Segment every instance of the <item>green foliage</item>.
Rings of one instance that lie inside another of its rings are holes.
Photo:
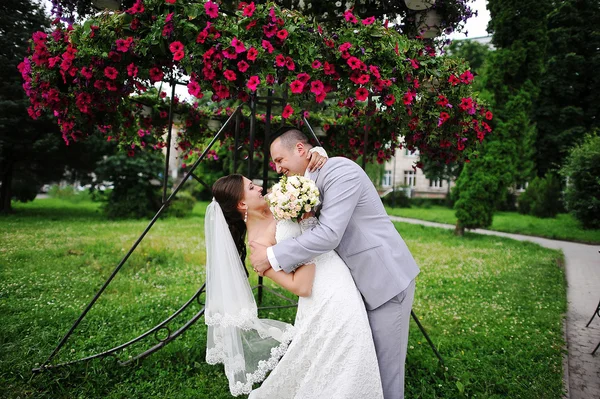
[[[193,209],[196,203],[196,199],[189,193],[185,191],[179,191],[167,210],[167,216],[172,216],[180,218],[190,216]]]
[[[48,192],[48,196],[51,198],[59,199],[68,201],[73,203],[77,203],[85,201],[92,201],[92,196],[89,190],[79,191],[72,185],[67,185],[63,186],[55,184],[49,188]]]
[[[395,191],[389,193],[385,196],[382,199],[383,204],[390,207],[397,208],[411,208],[411,199],[407,196],[405,192],[401,187],[397,187]]]
[[[596,135],[590,135],[586,137],[584,143],[574,148],[570,153],[566,160],[561,172],[567,179],[567,185],[565,193],[565,197],[567,208],[582,224],[585,228],[600,228],[600,136]]]
[[[545,74],[541,80],[541,92],[536,105],[535,119],[538,129],[538,137],[536,143],[536,159],[538,174],[543,175],[549,171],[560,169],[571,148],[581,143],[586,133],[600,127],[600,78],[598,74],[600,67],[600,58],[597,53],[600,46],[600,35],[597,30],[600,25],[600,3],[596,0],[568,0],[558,2],[548,16],[548,32],[549,44],[547,49]]]
[[[549,174],[542,178],[536,177],[530,182],[525,192],[521,194],[518,200],[518,209],[520,214],[530,214],[537,217],[545,218],[554,217],[563,210],[561,198],[562,196],[560,179],[555,175]]]
[[[511,240],[469,234],[461,240],[444,230],[397,223],[397,228],[421,267],[413,309],[444,358],[448,370],[443,370],[417,326],[411,320],[406,379],[406,397],[426,399],[443,398],[461,398],[459,381],[465,396],[483,399],[513,398],[532,399],[562,397],[562,364],[564,343],[562,330],[566,301],[564,273],[559,252]],[[147,226],[147,221],[108,221],[95,211],[99,204],[72,204],[50,199],[15,205],[17,214],[0,219],[0,241],[7,250],[0,252],[3,323],[0,328],[3,345],[0,355],[0,374],[3,397],[13,399],[27,397],[62,399],[81,398],[199,398],[224,399],[231,398],[223,368],[205,364],[206,327],[202,318],[181,336],[139,364],[121,367],[109,360],[100,360],[31,376],[31,368],[44,361],[137,236]],[[203,213],[207,203],[197,205],[191,218],[159,220],[55,358],[56,362],[72,360],[116,346],[137,336],[166,318],[188,300],[204,282]],[[157,344],[152,336],[116,354],[120,360],[126,360]],[[295,308],[260,310],[260,317],[294,322]],[[194,302],[191,309],[169,325],[173,332],[203,307]],[[284,300],[265,292],[263,305],[282,305]],[[256,275],[251,273],[250,285],[256,285]],[[288,295],[266,281],[277,293]],[[31,241],[42,236],[33,247]]]
[[[95,172],[99,182],[108,181],[113,183],[114,187],[104,205],[103,210],[109,218],[145,218],[152,217],[158,210],[161,204],[160,175],[163,171],[164,156],[160,152],[146,152],[140,151],[133,158],[124,153],[114,154],[100,162]]]

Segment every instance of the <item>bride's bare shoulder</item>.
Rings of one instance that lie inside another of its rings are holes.
[[[264,245],[271,246],[276,244],[275,233],[276,235],[276,227],[277,223],[274,221],[267,226],[263,226],[263,228],[256,228],[248,230],[248,241],[254,241],[260,243]]]

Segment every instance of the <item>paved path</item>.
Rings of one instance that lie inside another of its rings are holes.
[[[523,241],[531,241],[544,247],[562,250],[565,257],[565,268],[566,272],[568,308],[566,322],[566,331],[568,354],[568,367],[565,367],[565,387],[567,391],[567,397],[574,399],[600,399],[600,348],[593,357],[591,353],[600,340],[600,319],[597,315],[588,328],[585,327],[592,315],[600,299],[600,246],[589,245],[487,230],[476,229],[469,231],[474,233],[500,236]],[[439,228],[454,229],[454,225],[450,225],[400,217],[390,216],[393,221],[424,225]]]

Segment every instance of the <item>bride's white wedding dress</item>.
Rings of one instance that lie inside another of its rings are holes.
[[[335,252],[331,251],[314,259],[316,270],[311,296],[299,298],[295,325],[296,333],[285,354],[272,372],[259,388],[251,392],[249,399],[265,398],[275,399],[296,398],[300,399],[317,398],[348,399],[383,398],[380,376],[376,354],[367,315],[362,298],[345,263]],[[300,227],[296,222],[278,221],[276,235],[277,242],[302,234]],[[316,217],[303,221],[304,225],[318,222]]]

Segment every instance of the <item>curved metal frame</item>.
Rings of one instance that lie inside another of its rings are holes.
[[[127,365],[142,359],[159,350],[182,334],[192,325],[203,316],[205,311],[204,307],[176,331],[172,332],[168,324],[176,318],[196,300],[201,306],[200,296],[207,286],[205,282],[200,288],[190,299],[175,312],[158,324],[132,340],[100,353],[75,360],[53,365],[49,364],[66,342],[149,231],[162,213],[170,204],[187,180],[192,177],[208,188],[206,183],[193,173],[200,163],[228,126],[235,120],[235,129],[233,161],[235,171],[239,162],[238,152],[244,147],[240,145],[240,131],[241,111],[246,104],[242,104],[231,114],[193,165],[170,195],[167,198],[167,190],[173,121],[172,101],[169,107],[167,147],[163,180],[162,205],[145,229],[105,282],[49,356],[39,367],[31,370],[35,373],[96,359],[112,358],[121,365]],[[266,96],[260,97],[254,93],[250,100],[250,120],[248,154],[248,177],[252,180],[253,161],[256,126],[256,113],[257,105],[266,105],[266,117],[263,168],[263,194],[265,194],[268,183],[269,153],[269,145],[271,130],[271,115],[272,107],[275,103],[283,107],[287,98],[287,92],[281,97],[273,97],[273,90],[268,90]],[[152,334],[158,343],[145,351],[126,361],[122,361],[117,358],[116,352],[142,340]],[[267,290],[272,294],[289,302],[290,305],[262,307],[258,309],[276,309],[293,307],[297,306],[297,302],[265,286],[263,282],[263,277],[259,275],[258,284],[251,289],[257,289],[258,304],[262,304],[263,290]],[[412,310],[411,314],[443,366],[443,360],[421,324]],[[302,119],[317,144],[321,145],[312,127],[303,114]],[[159,330],[167,330],[167,336],[162,339],[158,337]],[[365,125],[364,147],[366,152],[368,129]],[[176,85],[182,83],[171,80],[173,99]],[[365,156],[361,165],[365,168]],[[373,99],[369,98],[369,104]]]

